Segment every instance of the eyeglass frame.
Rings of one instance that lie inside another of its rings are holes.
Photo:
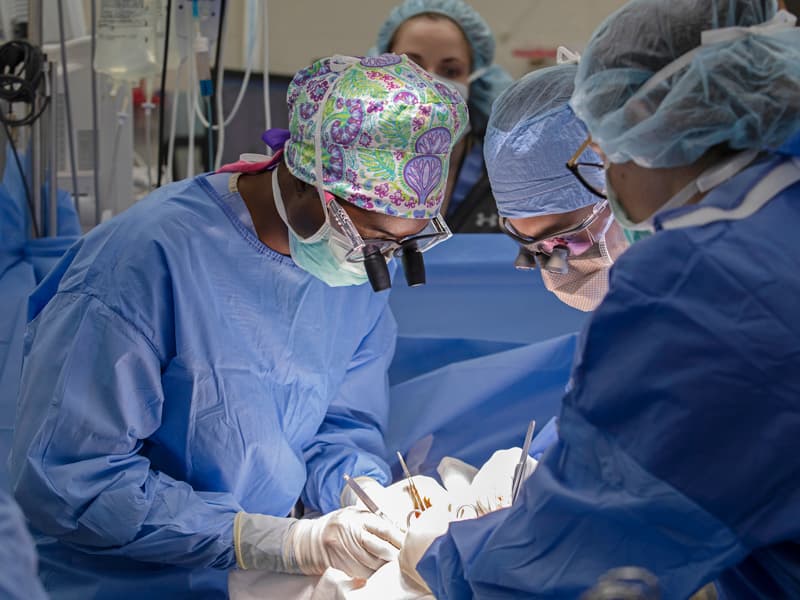
[[[369,246],[378,246],[382,255],[387,259],[401,256],[404,250],[412,248],[423,253],[452,237],[452,233],[443,218],[439,215],[434,216],[420,232],[398,239],[370,238],[363,238],[350,217],[341,205],[339,199],[325,191],[328,212],[333,218],[339,230],[348,240],[351,246],[345,257],[347,261],[353,263],[364,262]],[[417,243],[422,240],[434,240],[429,244],[420,249]],[[435,229],[433,233],[422,233],[431,227]]]
[[[513,239],[521,246],[530,252],[537,254],[548,254],[547,252],[543,252],[538,248],[533,247],[541,244],[548,240],[555,238],[561,238],[573,236],[591,227],[609,205],[608,200],[604,200],[597,203],[593,208],[593,212],[576,225],[554,233],[539,237],[529,237],[519,233],[513,226],[507,217],[499,216],[498,222],[504,233]]]
[[[567,162],[565,166],[590,193],[604,200],[607,200],[607,195],[604,191],[600,191],[584,178],[580,171],[579,167],[583,166],[590,167],[595,167],[604,170],[606,165],[597,163],[583,162],[579,162],[579,158],[593,141],[590,135],[581,145],[573,155]]]

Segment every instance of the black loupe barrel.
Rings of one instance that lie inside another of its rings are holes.
[[[376,292],[387,290],[391,287],[391,280],[388,267],[385,259],[381,252],[376,250],[374,251],[364,250],[364,264],[367,275],[373,290]]]
[[[547,260],[545,268],[549,272],[557,274],[566,274],[569,270],[568,258],[569,256],[569,250],[564,246],[556,246]]]
[[[403,250],[402,257],[403,268],[408,286],[412,287],[426,284],[426,275],[423,255],[417,248],[407,248]]]

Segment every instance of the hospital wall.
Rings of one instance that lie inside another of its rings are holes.
[[[269,52],[272,73],[289,75],[318,58],[337,52],[347,54],[364,54],[374,42],[378,30],[397,0],[339,0],[332,2],[317,0],[274,0],[269,3]],[[581,0],[574,2],[559,0],[470,0],[470,4],[480,12],[493,29],[497,40],[497,61],[513,75],[519,77],[531,69],[528,60],[512,56],[513,50],[537,47],[554,48],[561,44],[581,51],[597,25],[612,12],[624,4],[624,0]],[[228,68],[243,69],[244,22],[245,2],[228,2],[228,33],[230,41],[225,62]]]

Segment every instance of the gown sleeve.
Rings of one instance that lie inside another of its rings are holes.
[[[10,464],[15,495],[35,529],[87,553],[128,557],[135,560],[185,566],[227,568],[236,564],[232,544],[233,518],[240,508],[231,494],[200,491],[153,468],[145,453],[148,438],[160,427],[164,399],[161,381],[161,358],[150,340],[130,321],[89,293],[60,292],[49,302],[28,328],[15,436]]]
[[[345,473],[351,477],[368,476],[385,485],[390,482],[390,470],[384,459],[386,452],[384,437],[388,421],[389,405],[388,371],[394,352],[396,337],[396,323],[387,304],[371,330],[361,343],[350,361],[345,378],[316,435],[306,449],[307,479],[303,500],[306,506],[325,513],[339,508]]]
[[[47,596],[37,576],[37,562],[35,546],[25,526],[25,521],[22,513],[5,491],[0,491],[0,558],[3,568],[0,572],[0,596],[9,600],[45,600]]]

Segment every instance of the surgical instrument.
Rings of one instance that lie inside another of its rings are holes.
[[[360,500],[362,501],[367,509],[374,514],[391,522],[391,519],[384,513],[380,509],[361,486],[353,479],[346,474],[345,473],[344,478],[346,483]]]
[[[427,506],[415,485],[411,474],[401,454],[398,450],[397,455],[402,469],[409,485],[409,492],[412,498],[415,510],[423,511],[430,507],[430,502]]]
[[[512,504],[516,501],[525,474],[526,464],[530,447],[532,442],[534,432],[536,425],[536,421],[532,420],[529,424],[519,461],[515,468],[512,485]]]

